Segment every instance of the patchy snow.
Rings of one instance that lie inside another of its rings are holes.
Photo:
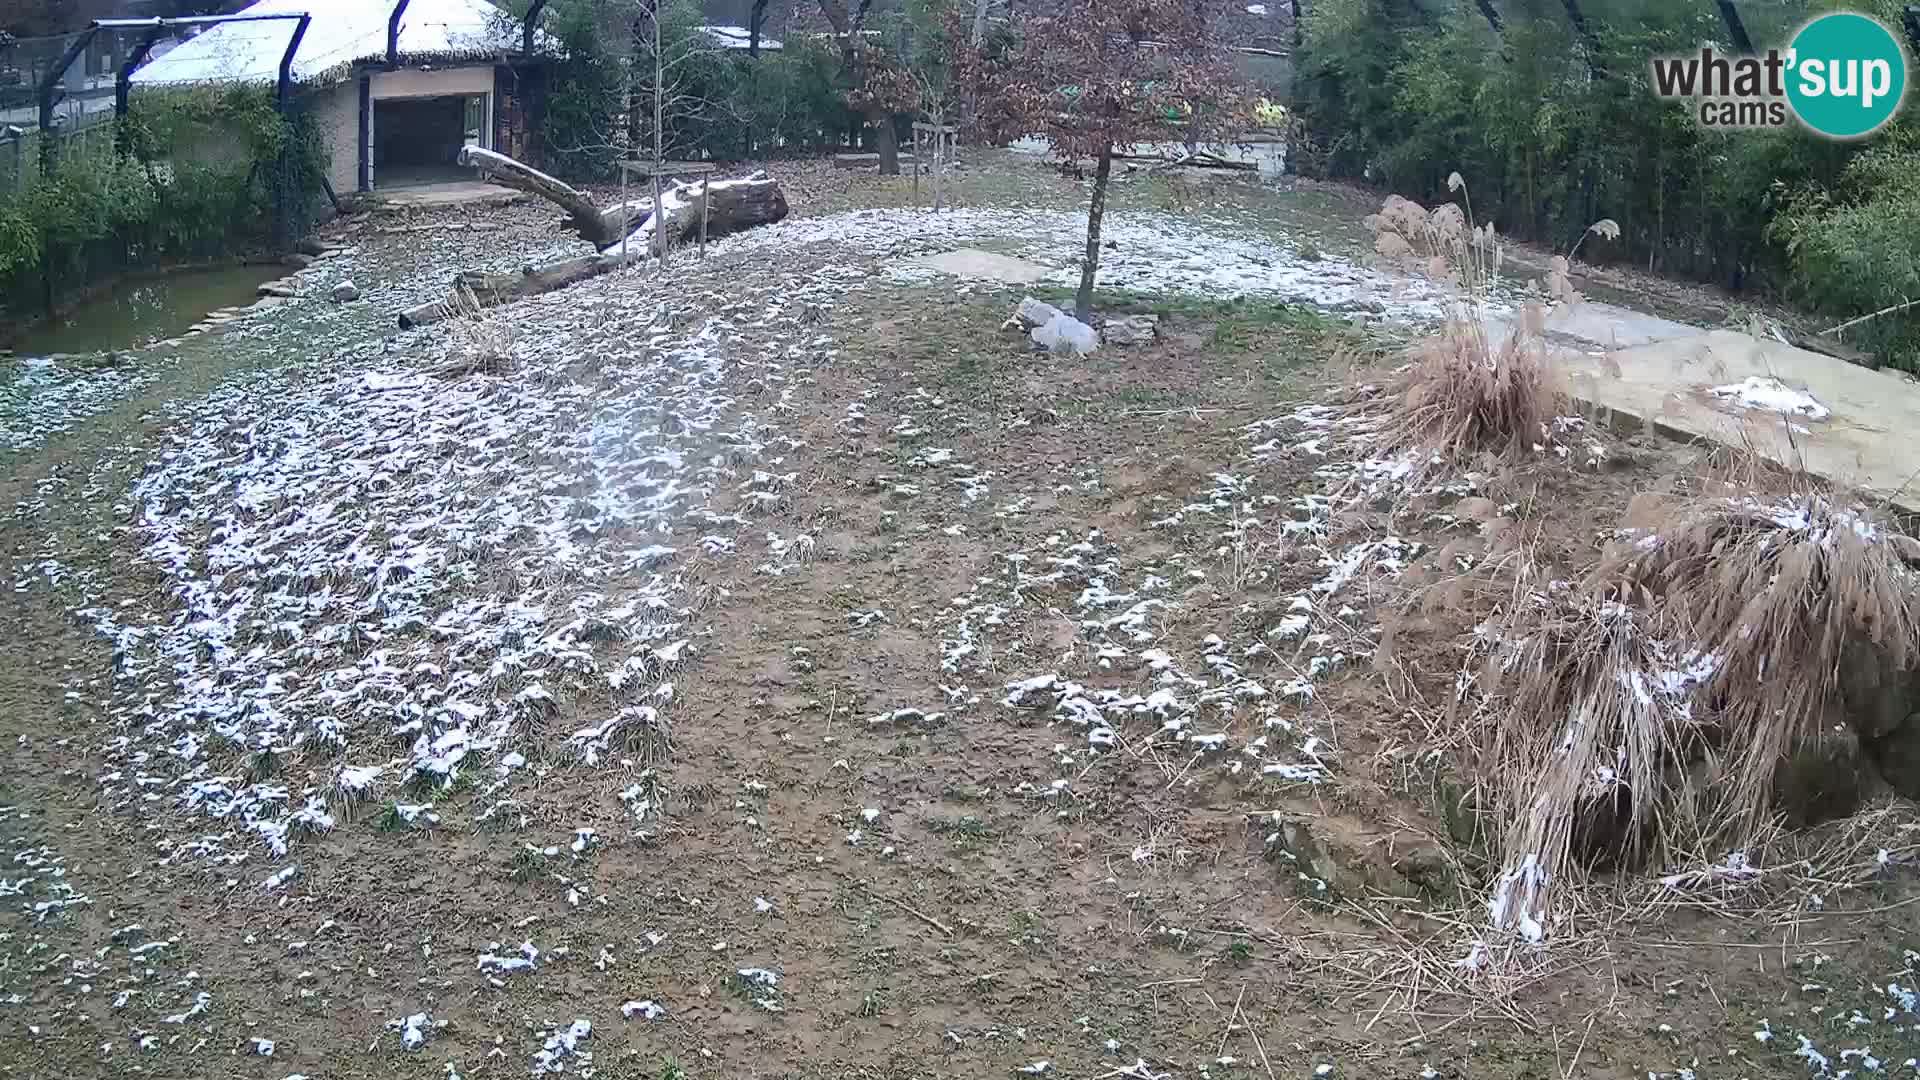
[[[1444,317],[1452,300],[1448,292],[1428,280],[1380,272],[1333,256],[1310,262],[1294,258],[1290,246],[1247,232],[1243,223],[1202,214],[1180,216],[1150,211],[1115,211],[1104,220],[1103,236],[1113,247],[1101,255],[1100,284],[1102,289],[1201,295],[1216,298],[1255,296],[1340,310],[1380,311],[1409,321]],[[916,209],[872,209],[793,219],[718,241],[725,251],[779,249],[816,244],[838,244],[867,257],[895,260],[989,242],[1002,253],[1056,268],[1050,278],[1060,284],[1077,284],[1080,270],[1062,256],[1085,246],[1085,212],[961,207],[937,214]],[[893,280],[924,283],[952,279],[928,268],[897,265],[888,274]]]
[[[132,75],[135,86],[212,82],[273,82],[295,25],[292,20],[219,24],[155,58]],[[247,15],[313,13],[313,18],[293,59],[292,76],[300,83],[327,82],[341,77],[354,62],[385,58],[388,24],[395,7],[387,0],[331,0],[320,6],[305,0],[259,0],[246,8]],[[485,0],[412,0],[401,23],[398,44],[400,55],[427,57],[445,62],[449,56],[472,56],[480,63],[503,51],[516,51],[520,42],[511,21],[501,19],[499,10]],[[542,31],[540,45],[551,46],[553,40]]]
[[[1766,376],[1749,376],[1740,382],[1711,388],[1708,393],[1739,408],[1764,411],[1818,421],[1828,419],[1832,412],[1808,392],[1787,386],[1777,378]]]

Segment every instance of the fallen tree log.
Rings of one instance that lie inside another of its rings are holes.
[[[662,193],[664,235],[670,245],[699,239],[703,226],[708,237],[718,237],[759,225],[775,223],[786,217],[789,209],[779,184],[763,172],[757,172],[747,177],[706,183],[675,183]],[[649,218],[645,226],[650,236],[648,253],[658,258],[662,232]],[[702,201],[710,203],[703,224]]]
[[[490,307],[554,291],[618,269],[623,263],[621,256],[616,252],[569,259],[538,268],[530,267],[517,274],[464,271],[455,276],[451,297],[408,308],[399,314],[399,325],[403,330],[426,325],[459,315],[476,303],[481,307]]]
[[[650,197],[601,208],[582,192],[553,177],[505,155],[477,147],[463,147],[458,161],[475,168],[492,181],[545,199],[567,212],[569,225],[582,238],[603,252],[620,244],[626,237],[644,231],[656,233],[648,251],[658,256],[658,231],[652,219],[654,202]],[[709,236],[720,236],[784,219],[789,209],[779,183],[761,171],[744,178],[711,182],[706,186],[712,204],[706,222]],[[674,183],[663,194],[669,243],[698,238],[701,222],[700,209],[701,183]]]
[[[479,147],[465,146],[458,153],[458,163],[476,168],[484,179],[548,200],[567,212],[570,225],[581,238],[602,250],[616,244],[647,218],[651,211],[651,200],[645,200],[644,205],[629,203],[607,208],[598,207],[587,195],[558,179],[505,155]]]
[[[784,219],[790,210],[779,182],[761,172],[733,180],[671,184],[662,194],[663,215],[657,227],[651,198],[600,208],[587,196],[563,182],[504,155],[469,146],[461,151],[460,160],[500,183],[547,199],[567,212],[570,226],[601,253],[525,269],[516,275],[466,270],[456,275],[449,298],[412,307],[398,314],[402,330],[457,316],[475,306],[490,307],[560,289],[609,272],[640,257],[659,257],[662,238],[671,246],[699,239],[703,226],[703,201],[705,235],[714,238]],[[645,247],[633,239],[623,259],[622,240],[645,231]]]

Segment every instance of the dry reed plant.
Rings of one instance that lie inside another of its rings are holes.
[[[1841,679],[1852,663],[1902,673],[1920,657],[1919,577],[1902,561],[1885,526],[1839,496],[1802,485],[1786,494],[1702,494],[1664,506],[1650,527],[1625,531],[1584,582],[1533,590],[1480,630],[1481,745],[1490,747],[1492,800],[1504,825],[1503,870],[1490,906],[1494,922],[1535,941],[1545,934],[1551,891],[1592,867],[1709,851],[1754,851],[1776,830],[1775,781],[1785,761],[1817,746],[1846,711]]]
[[[463,282],[458,282],[448,303],[453,315],[447,324],[448,359],[433,370],[436,375],[449,378],[458,378],[474,374],[504,374],[512,368],[513,338],[509,325],[481,303],[476,294]]]
[[[1486,697],[1499,703],[1494,721],[1481,737],[1491,741],[1487,800],[1503,823],[1504,868],[1491,903],[1492,920],[1536,941],[1545,935],[1551,888],[1597,863],[1639,860],[1661,844],[1669,832],[1692,836],[1697,790],[1682,764],[1697,754],[1707,734],[1691,700],[1693,690],[1713,672],[1714,658],[1701,650],[1677,647],[1655,633],[1651,617],[1615,600],[1598,599],[1564,582],[1530,595],[1503,622],[1482,625],[1489,647],[1479,681]]]
[[[1604,561],[1596,577],[1623,598],[1637,594],[1658,605],[1660,618],[1675,634],[1711,650],[1716,669],[1704,687],[1726,741],[1726,784],[1719,791],[1713,825],[1736,836],[1752,833],[1770,813],[1776,770],[1792,752],[1819,737],[1842,705],[1840,680],[1853,651],[1864,649],[1876,669],[1904,673],[1920,658],[1920,613],[1914,593],[1920,581],[1891,544],[1892,531],[1861,507],[1834,494],[1804,490],[1782,497],[1720,496],[1681,504],[1664,524],[1639,536]]]
[[[1389,419],[1381,446],[1386,453],[1427,461],[1456,459],[1482,451],[1517,455],[1546,442],[1550,421],[1563,410],[1568,397],[1545,352],[1544,337],[1545,310],[1530,303],[1504,328],[1489,328],[1489,302],[1504,258],[1501,243],[1490,224],[1474,224],[1466,184],[1456,172],[1449,177],[1449,189],[1461,193],[1467,204],[1446,203],[1429,210],[1399,196],[1391,196],[1364,223],[1374,232],[1376,252],[1452,288],[1456,298],[1441,329],[1413,346],[1411,361],[1387,391]]]

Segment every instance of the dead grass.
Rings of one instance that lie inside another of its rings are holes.
[[[1795,750],[1819,737],[1841,703],[1840,680],[1857,649],[1876,670],[1904,672],[1920,652],[1920,614],[1915,605],[1916,577],[1894,552],[1890,527],[1840,495],[1805,490],[1782,497],[1726,495],[1681,504],[1665,524],[1621,546],[1599,569],[1596,580],[1619,597],[1638,595],[1659,605],[1660,617],[1676,637],[1698,643],[1716,659],[1705,687],[1726,740],[1714,772],[1729,783],[1719,786],[1712,823],[1737,835],[1752,831],[1770,812],[1776,770]]]
[[[483,305],[473,291],[463,284],[456,284],[450,305],[454,310],[446,329],[448,359],[433,370],[435,374],[445,378],[460,378],[475,374],[502,375],[511,369],[513,358],[513,336],[508,322]]]
[[[1462,673],[1482,694],[1469,726],[1490,767],[1484,793],[1504,824],[1503,869],[1491,903],[1495,921],[1537,940],[1549,920],[1550,891],[1594,869],[1702,859],[1703,852],[1759,852],[1779,830],[1775,788],[1785,764],[1819,748],[1849,721],[1841,681],[1851,669],[1905,672],[1920,651],[1920,613],[1915,610],[1915,577],[1895,552],[1889,528],[1841,496],[1802,486],[1782,494],[1713,491],[1671,501],[1643,528],[1622,530],[1582,583],[1529,581],[1526,567],[1502,612],[1479,626],[1475,667]]]
[[[1490,327],[1490,296],[1496,285],[1503,256],[1501,242],[1489,224],[1474,226],[1469,208],[1451,202],[1429,210],[1398,196],[1390,196],[1365,223],[1374,232],[1376,253],[1456,289],[1457,299],[1440,330],[1412,346],[1410,363],[1389,389],[1387,398],[1391,421],[1384,429],[1383,447],[1388,453],[1416,455],[1421,460],[1457,461],[1476,453],[1522,454],[1545,441],[1549,423],[1566,408],[1567,392],[1548,361],[1543,338],[1546,311],[1531,303],[1506,327]],[[1466,184],[1454,173],[1449,186],[1465,196]]]

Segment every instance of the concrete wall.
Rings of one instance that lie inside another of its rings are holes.
[[[322,142],[331,158],[327,174],[334,191],[342,196],[358,190],[358,142],[359,133],[357,80],[350,80],[311,95],[308,107],[313,110]]]
[[[374,99],[466,94],[492,94],[494,90],[494,69],[491,65],[427,70],[405,70],[375,73],[372,77],[372,95]]]
[[[330,157],[328,177],[337,194],[358,191],[358,79],[350,79],[309,96],[309,107],[314,111],[321,137]],[[416,97],[494,93],[495,71],[491,65],[425,70],[404,70],[372,74],[372,95],[375,100]],[[376,173],[374,182],[377,189],[380,180]]]

